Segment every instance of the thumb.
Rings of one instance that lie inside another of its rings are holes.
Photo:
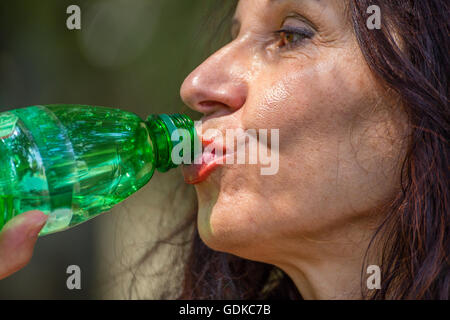
[[[40,231],[44,225],[48,217],[43,213],[39,211],[29,211],[15,217],[6,224],[0,234],[0,280],[10,275],[24,267],[31,259],[34,247]]]

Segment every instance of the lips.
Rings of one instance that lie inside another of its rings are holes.
[[[183,165],[183,173],[185,182],[189,184],[196,184],[200,183],[206,179],[218,166],[225,163],[225,159],[228,155],[225,147],[220,146],[214,144],[214,140],[210,139],[206,139],[202,137],[201,139],[203,151],[196,160],[193,164],[187,165]],[[219,148],[223,149],[222,155],[219,156],[215,154],[215,150],[220,150]]]

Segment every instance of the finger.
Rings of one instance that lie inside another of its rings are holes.
[[[8,222],[0,233],[0,280],[12,274],[22,268],[28,263],[32,256],[33,250],[40,231],[44,225],[47,219],[47,215],[39,211],[30,211],[17,216]]]

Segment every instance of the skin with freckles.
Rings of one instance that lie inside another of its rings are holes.
[[[280,129],[279,170],[276,175],[262,176],[259,165],[241,164],[220,165],[205,181],[195,185],[199,203],[198,228],[202,240],[213,249],[278,266],[292,278],[305,299],[319,299],[360,298],[362,259],[377,224],[383,216],[385,207],[397,192],[400,184],[400,163],[405,151],[406,116],[396,96],[380,84],[371,73],[360,51],[342,0],[323,1],[311,0],[295,1],[241,0],[238,5],[233,26],[233,40],[206,60],[187,77],[181,88],[181,96],[186,104],[203,114],[203,131],[213,128],[225,133],[225,129]],[[370,262],[376,265],[377,259],[375,255]]]

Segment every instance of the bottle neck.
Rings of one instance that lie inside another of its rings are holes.
[[[175,147],[182,143],[184,144],[180,146],[182,152],[187,149],[190,153],[190,158],[191,164],[195,157],[196,151],[195,146],[199,146],[198,140],[193,121],[186,115],[176,114],[169,115],[165,114],[161,114],[159,115],[152,115],[147,118],[146,122],[153,145],[155,156],[155,166],[158,171],[165,172],[178,166],[172,159],[172,152]],[[181,153],[179,157],[184,157]]]

